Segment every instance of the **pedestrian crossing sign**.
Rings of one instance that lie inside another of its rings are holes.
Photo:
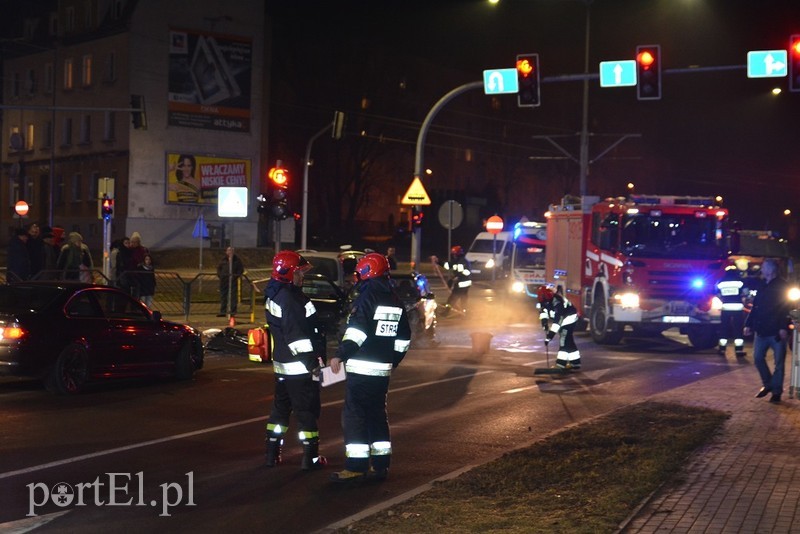
[[[410,186],[401,201],[401,205],[431,205],[431,200],[419,177],[415,176]]]

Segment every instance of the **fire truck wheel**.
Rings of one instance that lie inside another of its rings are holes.
[[[691,328],[687,331],[687,335],[692,346],[696,349],[703,350],[711,348],[717,345],[718,339],[716,329],[708,327]]]
[[[589,325],[592,338],[595,343],[609,345],[618,344],[622,337],[622,330],[617,326],[609,329],[609,319],[607,315],[605,307],[602,303],[602,299],[598,298],[592,305],[590,313],[590,323]]]

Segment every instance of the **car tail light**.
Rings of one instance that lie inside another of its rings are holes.
[[[21,327],[12,325],[10,326],[0,327],[0,339],[6,339],[10,340],[19,339],[25,335],[25,331]]]

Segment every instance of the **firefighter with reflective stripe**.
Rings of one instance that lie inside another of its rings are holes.
[[[539,313],[539,317],[543,329],[547,331],[553,315],[552,303],[554,294],[552,284],[541,285],[537,291],[537,299],[536,308]]]
[[[471,275],[471,265],[462,246],[456,245],[451,248],[452,263],[445,263],[445,270],[449,270],[451,277],[448,283],[451,289],[451,293],[446,303],[443,315],[447,316],[452,309],[455,309],[463,314],[466,314],[469,294],[469,290],[472,284]]]
[[[290,413],[295,412],[298,428],[298,437],[303,446],[301,469],[310,470],[321,468],[326,462],[325,458],[319,455],[319,433],[317,421],[321,412],[319,372],[320,366],[324,364],[324,341],[316,324],[316,310],[313,304],[302,291],[304,273],[312,267],[301,255],[292,251],[282,251],[275,254],[271,278],[266,288],[265,304],[267,321],[272,339],[272,355],[275,380],[274,400],[267,426],[266,465],[272,467],[281,462],[281,450],[288,429]]]
[[[546,346],[557,334],[559,338],[559,349],[556,359],[556,368],[578,370],[581,366],[580,353],[574,341],[573,331],[578,320],[577,310],[563,294],[561,285],[559,287],[547,305],[548,309],[552,311],[551,319],[545,340]]]
[[[403,305],[393,288],[389,276],[389,265],[385,256],[371,252],[360,259],[356,267],[360,291],[352,307],[345,330],[336,354],[330,361],[331,371],[338,372],[342,364],[347,374],[345,399],[342,416],[345,450],[344,470],[331,474],[331,479],[338,482],[346,482],[372,477],[381,480],[386,478],[390,465],[392,450],[386,404],[391,371],[400,364],[409,348],[411,337],[410,325]]]
[[[738,269],[735,265],[731,265],[726,268],[723,278],[716,285],[716,296],[721,300],[721,316],[720,335],[718,345],[718,352],[724,356],[729,342],[733,338],[736,357],[745,357],[743,332],[744,322],[744,300],[746,293],[746,288]]]

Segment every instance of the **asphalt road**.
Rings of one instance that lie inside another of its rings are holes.
[[[36,532],[101,532],[160,531],[183,532],[315,532],[418,490],[437,478],[483,463],[509,450],[529,444],[549,434],[660,392],[728,371],[734,363],[723,361],[712,351],[697,354],[678,336],[631,339],[611,350],[595,346],[585,333],[577,337],[583,358],[583,371],[567,375],[534,374],[548,365],[540,328],[531,309],[489,299],[476,299],[469,318],[451,317],[439,322],[437,347],[416,346],[393,375],[389,399],[394,455],[389,480],[342,488],[328,481],[329,473],[342,467],[344,456],[340,420],[344,383],[322,390],[321,452],[330,459],[328,469],[307,473],[299,471],[301,448],[294,439],[287,440],[284,465],[271,469],[263,466],[264,430],[272,392],[272,366],[249,363],[245,357],[208,352],[206,366],[192,382],[158,381],[126,381],[99,385],[76,397],[50,396],[36,381],[3,379],[0,384],[0,529],[39,527]],[[471,337],[476,331],[492,334],[491,349],[482,355],[474,352]]]

